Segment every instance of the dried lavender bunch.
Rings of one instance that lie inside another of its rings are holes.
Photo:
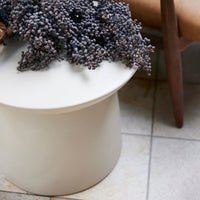
[[[129,6],[124,3],[113,0],[100,0],[96,1],[88,0],[27,0],[0,0],[0,7],[7,12],[10,27],[17,36],[22,40],[28,42],[28,48],[26,52],[22,52],[22,57],[19,63],[18,71],[33,70],[39,70],[48,67],[49,63],[54,60],[60,60],[65,59],[71,63],[82,64],[86,66],[90,69],[95,69],[104,60],[117,61],[121,61],[129,67],[137,66],[144,69],[150,73],[151,67],[149,53],[153,51],[153,47],[149,43],[148,38],[142,38],[140,34],[141,26],[137,21],[131,19],[131,14],[129,10]]]

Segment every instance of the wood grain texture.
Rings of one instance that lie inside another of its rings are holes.
[[[176,126],[180,128],[181,127],[183,126],[183,88],[181,60],[180,53],[179,44],[179,40],[177,22],[177,18],[176,18],[174,2],[173,0],[161,0],[161,11],[162,23],[163,37],[165,52],[165,57],[168,75],[168,80],[169,82],[172,101],[173,106],[173,110],[175,118]]]

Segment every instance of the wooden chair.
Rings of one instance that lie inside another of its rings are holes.
[[[164,47],[165,53],[165,58],[168,75],[168,81],[170,86],[170,90],[176,126],[180,128],[183,126],[183,91],[182,70],[181,59],[180,54],[182,50],[194,41],[200,41],[200,0],[122,0],[130,4],[130,8],[132,12],[132,16],[142,22],[143,25],[152,29],[159,30],[162,32],[162,38],[155,34],[149,35],[145,33],[151,39],[153,44],[159,47]]]

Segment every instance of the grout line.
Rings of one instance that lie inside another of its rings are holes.
[[[155,112],[156,100],[157,86],[158,70],[159,60],[159,56],[160,54],[158,50],[157,55],[157,59],[155,73],[154,89],[153,94],[153,100],[152,115],[151,132],[150,146],[149,151],[149,158],[148,169],[147,186],[146,196],[146,200],[149,200],[149,190],[150,186],[151,170],[151,160],[152,156],[153,140],[153,132],[154,126]]]
[[[8,191],[0,190],[0,193],[6,193],[13,194],[22,195],[35,197],[39,197],[48,198],[49,200],[53,200],[55,198],[66,200],[83,200],[81,199],[77,199],[71,198],[65,197],[67,198],[63,197],[53,196],[48,196],[40,195],[29,193],[24,193],[16,192]]]
[[[183,84],[194,85],[200,85],[200,82],[195,82],[187,81],[183,81]]]
[[[43,196],[35,194],[27,193],[14,192],[10,191],[6,191],[0,190],[0,193],[6,193],[13,194],[22,195],[35,197],[39,197],[48,198],[50,200],[52,199],[48,196]]]
[[[151,167],[151,163],[152,149],[153,141],[153,137],[151,137],[150,142],[149,157],[148,169],[147,184],[146,196],[146,200],[150,199],[149,198],[149,194],[150,180]]]
[[[25,195],[31,195],[27,193],[15,192],[10,191],[0,190],[1,193],[11,193]]]
[[[122,135],[137,136],[147,137],[151,137],[151,135],[145,134],[134,133],[128,132],[121,132]]]
[[[153,81],[151,82],[156,81],[154,79],[156,78],[152,78],[138,77],[134,77],[133,75],[133,79],[136,80],[140,80],[148,82],[146,81]]]
[[[179,140],[188,141],[196,142],[200,142],[200,139],[194,139],[184,138],[174,137],[160,136],[153,136],[153,138],[167,139]]]
[[[200,81],[199,83],[197,82],[183,82],[183,85],[194,85],[199,86],[200,85]],[[168,80],[166,79],[167,80],[163,79],[157,79],[157,82],[163,82],[168,83]],[[148,80],[147,78],[146,80]]]
[[[56,200],[56,198],[60,200],[60,199],[67,200],[84,200],[82,199],[77,199],[65,197],[54,196],[56,197],[51,197],[51,199],[49,200],[53,200],[55,198]]]
[[[183,80],[183,85],[194,85],[199,86],[200,84],[200,82],[184,81]],[[157,79],[158,82],[168,82],[168,80],[166,79]],[[147,78],[146,80],[148,80]],[[153,79],[152,78],[152,80],[153,80]]]
[[[60,199],[67,200],[84,200],[82,199],[78,199],[70,198],[66,197],[68,198],[60,197],[59,196]]]
[[[183,79],[183,85],[194,85],[199,86],[200,84],[200,82],[184,81]],[[168,82],[168,80],[166,79],[157,79],[158,81],[163,82]],[[146,80],[148,80],[147,78]]]

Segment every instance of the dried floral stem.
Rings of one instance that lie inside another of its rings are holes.
[[[10,27],[18,37],[21,40],[29,42],[27,51],[22,53],[22,57],[19,63],[18,71],[35,70],[40,70],[49,66],[52,61],[65,59],[72,63],[85,65],[90,69],[94,69],[99,66],[103,60],[117,61],[121,61],[129,67],[136,65],[144,69],[149,73],[151,70],[151,66],[149,54],[153,51],[153,47],[149,44],[149,40],[141,37],[140,33],[141,29],[141,24],[131,18],[131,13],[128,6],[124,3],[113,0],[100,0],[96,3],[90,0],[14,0],[0,0],[0,7],[5,11],[3,15],[8,22]],[[2,39],[9,34],[2,32]]]

